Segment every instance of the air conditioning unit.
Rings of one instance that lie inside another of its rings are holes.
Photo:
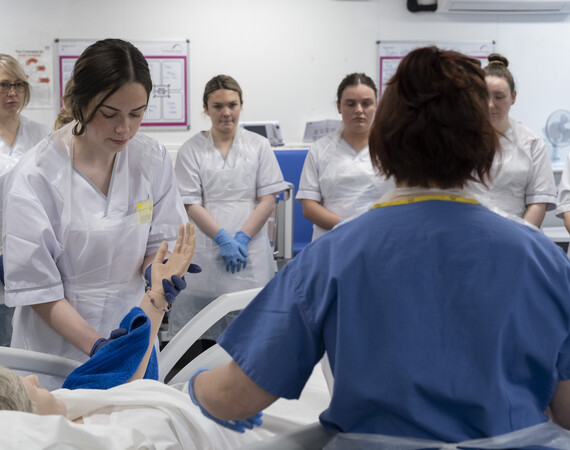
[[[570,1],[554,0],[438,0],[437,12],[448,13],[477,14],[570,14]]]

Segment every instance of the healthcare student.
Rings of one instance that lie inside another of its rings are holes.
[[[75,121],[60,129],[28,152],[8,177],[4,199],[4,229],[3,236],[5,255],[6,304],[17,307],[14,317],[13,347],[28,349],[84,361],[97,350],[97,342],[114,328],[118,317],[123,317],[139,300],[144,290],[143,270],[163,239],[174,243],[179,225],[187,220],[175,183],[172,165],[165,148],[156,141],[137,132],[142,121],[152,87],[148,64],[140,51],[130,43],[117,39],[106,39],[90,45],[76,61],[73,72],[73,88],[64,103],[70,107]],[[46,379],[45,386],[56,388]]]
[[[508,68],[509,61],[503,55],[491,54],[488,58],[489,63],[485,69],[487,86],[489,90],[489,110],[492,122],[496,130],[500,133],[501,152],[496,153],[491,180],[487,187],[477,183],[472,183],[471,188],[485,202],[505,212],[522,218],[538,227],[542,224],[547,210],[554,209],[556,201],[556,187],[547,149],[543,141],[530,129],[508,116],[510,109],[515,102],[517,93],[513,76]]]
[[[166,310],[171,303],[163,286],[184,274],[191,260],[195,244],[193,224],[188,223],[180,228],[176,245],[166,260],[167,242],[162,242],[151,266],[151,289],[142,296],[139,307],[133,308],[121,322],[136,320],[123,335],[114,339],[91,359],[74,371],[66,381],[75,380],[71,386],[51,392],[41,388],[36,375],[19,377],[8,369],[0,367],[0,411],[23,411],[31,414],[2,414],[3,426],[17,428],[10,433],[4,433],[0,440],[8,448],[61,447],[62,434],[66,436],[69,445],[83,448],[96,441],[91,447],[104,448],[169,448],[200,449],[208,448],[233,449],[271,434],[267,432],[244,435],[222,427],[204,417],[196,406],[189,401],[185,384],[173,387],[147,377],[154,341]],[[253,426],[253,422],[239,421],[234,429]],[[109,381],[117,381],[117,373],[123,378],[122,384],[109,384]],[[105,386],[95,387],[103,381]]]
[[[172,336],[197,313],[220,295],[225,293],[263,286],[274,276],[276,269],[265,223],[274,210],[276,194],[286,189],[286,184],[274,153],[267,139],[240,127],[239,120],[243,105],[242,89],[234,78],[226,75],[219,75],[212,78],[206,85],[203,96],[203,107],[211,122],[211,129],[197,134],[183,144],[178,153],[175,168],[179,188],[188,216],[197,227],[197,247],[194,261],[203,269],[201,273],[193,276],[192,288],[181,294],[169,317],[169,328]],[[212,340],[227,326],[229,317],[215,327],[205,337]]]
[[[344,78],[337,89],[337,110],[342,116],[343,126],[337,130],[315,142],[309,149],[301,175],[296,200],[301,202],[304,216],[314,223],[312,241],[330,230],[344,218],[364,212],[385,192],[393,187],[393,183],[378,175],[372,165],[370,159],[368,141],[370,129],[377,106],[377,89],[372,79],[363,73],[351,73]]]
[[[317,362],[327,351],[335,381],[330,405],[319,417],[325,430],[377,434],[453,442],[495,436],[547,423],[545,411],[549,405],[556,422],[570,429],[570,261],[559,248],[535,228],[498,215],[477,202],[465,185],[468,180],[488,181],[499,140],[488,115],[488,90],[479,61],[457,52],[427,47],[411,51],[401,62],[382,96],[370,137],[370,151],[374,166],[396,182],[396,189],[387,193],[371,210],[325,234],[284,267],[217,340],[233,358],[229,364],[208,371],[200,370],[192,376],[189,386],[193,400],[208,414],[225,421],[250,417],[280,397],[297,398]]]
[[[31,97],[31,89],[27,81],[27,77],[23,69],[16,59],[9,55],[0,54],[0,174],[4,174],[16,164],[22,155],[44,138],[49,135],[50,131],[48,127],[27,118],[20,113],[28,104]]]
[[[9,55],[0,54],[0,198],[5,176],[20,159],[22,155],[44,138],[49,135],[50,131],[48,127],[27,118],[20,113],[27,106],[31,97],[31,89],[27,81],[27,77],[23,69],[16,59]],[[9,346],[12,333],[12,323],[13,309],[5,306],[4,301],[4,287],[0,284],[0,345]]]

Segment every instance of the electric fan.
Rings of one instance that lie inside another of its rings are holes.
[[[564,110],[556,110],[548,117],[545,128],[545,132],[546,136],[552,145],[552,161],[555,162],[560,160],[559,152],[559,148],[568,145],[570,142],[570,111]]]

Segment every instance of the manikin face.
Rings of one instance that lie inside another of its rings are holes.
[[[367,85],[361,84],[346,87],[342,93],[340,104],[337,104],[338,112],[342,115],[342,119],[344,124],[345,130],[355,134],[359,134],[368,133],[372,123],[377,106],[376,97],[373,89]]]
[[[99,150],[105,150],[111,153],[120,152],[135,135],[140,127],[147,105],[147,94],[143,86],[138,83],[127,83],[120,88],[104,102],[90,122],[86,124],[85,133],[78,137],[85,143],[86,148],[91,148]],[[102,97],[98,96],[91,100],[88,106],[88,112],[83,114],[86,118]]]
[[[212,128],[217,131],[225,134],[234,132],[239,123],[239,118],[242,107],[242,104],[239,97],[239,93],[233,90],[219,89],[209,95],[207,103],[204,107],[206,114],[210,117],[212,124]]]
[[[52,393],[45,389],[39,387],[39,378],[35,375],[29,375],[31,376],[21,377],[23,383],[30,399],[35,407],[35,412],[40,415],[66,415],[66,407],[64,403],[56,398]]]
[[[516,91],[511,93],[510,87],[504,78],[493,76],[487,76],[486,79],[489,95],[489,108],[490,118],[493,125],[498,131],[503,132],[508,129],[509,125],[508,117],[511,106],[514,104],[516,97]]]
[[[0,93],[0,114],[4,115],[5,114],[11,115],[14,114],[18,114],[22,107],[25,96],[25,92],[17,92],[13,86],[7,93]],[[12,77],[2,68],[0,68],[0,81],[4,81],[12,84],[18,81],[23,81]]]

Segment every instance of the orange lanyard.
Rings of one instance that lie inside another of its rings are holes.
[[[389,201],[381,203],[377,203],[372,206],[371,209],[374,209],[382,207],[400,205],[416,203],[424,201],[436,200],[445,201],[451,201],[465,203],[476,204],[480,204],[476,200],[469,198],[452,195],[422,195],[403,199]]]

